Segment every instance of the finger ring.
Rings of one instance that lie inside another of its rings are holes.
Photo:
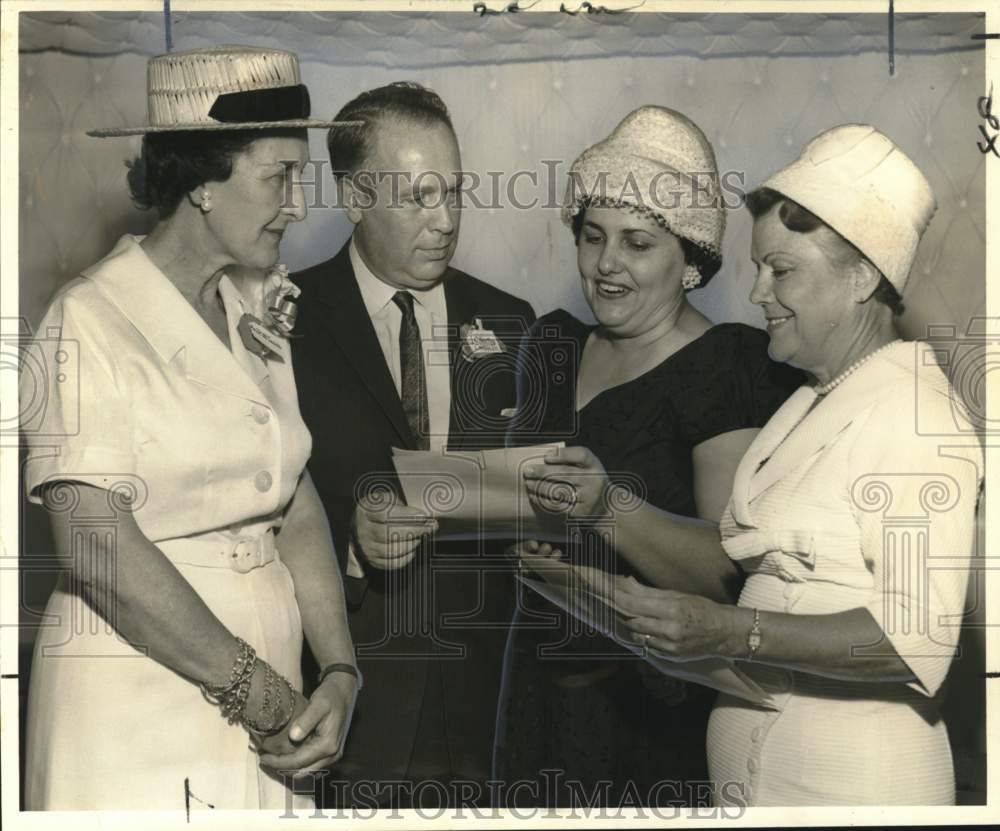
[[[642,636],[644,645],[648,645],[651,637],[649,634],[645,634]]]

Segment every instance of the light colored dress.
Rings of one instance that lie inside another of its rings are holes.
[[[107,489],[110,508],[105,516],[80,516],[68,487],[63,492],[74,535],[115,534],[110,505],[123,492],[136,499],[135,520],[145,535],[162,550],[222,623],[301,689],[301,625],[292,579],[277,553],[274,536],[309,455],[312,440],[300,416],[289,350],[266,361],[247,351],[235,327],[249,301],[225,275],[218,286],[228,317],[230,352],[140,247],[139,237],[124,236],[109,255],[58,294],[39,327],[22,372],[21,399],[37,401],[22,426],[31,444],[23,479],[28,496],[37,502],[39,485],[47,481],[79,481]],[[193,682],[145,655],[140,644],[129,644],[102,615],[83,601],[68,573],[62,575],[48,604],[32,662],[27,722],[26,805],[28,809],[122,809],[285,808],[287,793],[283,783],[262,770],[243,727],[228,724]],[[312,801],[296,795],[293,805]]]
[[[946,727],[938,713],[936,696],[945,678],[958,640],[974,537],[974,513],[983,463],[982,451],[929,346],[902,342],[878,353],[810,411],[817,395],[809,386],[799,389],[760,432],[739,465],[731,500],[720,524],[724,549],[748,574],[738,605],[791,614],[830,614],[861,607],[868,610],[917,679],[911,684],[848,682],[756,664],[740,663],[775,698],[776,713],[722,694],[708,724],[709,771],[720,803],[761,806],[951,804],[954,800],[954,777]]]

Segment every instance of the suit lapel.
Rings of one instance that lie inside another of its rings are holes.
[[[899,356],[907,352],[912,354],[913,344],[899,344],[874,358],[866,365],[851,375],[811,411],[806,412],[815,395],[810,387],[800,388],[775,415],[758,437],[768,433],[767,439],[774,449],[769,459],[749,483],[748,500],[752,500],[824,447],[868,408],[873,400],[888,384],[898,380]]]
[[[330,277],[322,282],[320,299],[325,307],[316,312],[326,319],[320,328],[329,333],[358,374],[398,434],[403,448],[415,447],[404,413],[401,402],[358,286],[350,260],[348,243],[332,261]]]
[[[460,329],[462,323],[469,322],[475,313],[471,299],[466,291],[462,280],[449,269],[444,278],[444,285],[448,324],[448,338],[450,369],[450,387],[449,438],[447,445],[449,449],[460,449],[452,445],[453,437],[458,437],[462,433],[461,426],[457,420],[462,392],[462,385],[459,381],[457,373],[460,359],[459,351],[461,346]]]
[[[752,487],[754,495],[759,491],[755,480],[761,467],[772,455],[781,442],[801,419],[815,397],[815,393],[808,385],[797,389],[790,398],[778,409],[753,440],[739,463],[734,479],[732,498],[732,512],[735,520],[742,525],[754,526],[749,507]]]
[[[106,259],[82,273],[95,281],[164,360],[182,369],[188,378],[224,393],[268,405],[268,399],[256,382],[266,377],[267,371],[263,364],[256,371],[240,362],[234,351],[242,349],[242,343],[234,341],[232,351],[225,346],[174,285],[149,259],[139,244],[140,238],[125,235]],[[234,306],[240,297],[233,285],[219,285],[224,296],[231,339],[235,336],[233,316],[240,313]]]

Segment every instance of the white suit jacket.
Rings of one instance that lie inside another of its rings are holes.
[[[984,464],[982,448],[928,345],[900,342],[877,354],[813,407],[817,394],[808,385],[795,392],[758,434],[737,469],[732,497],[721,523],[724,549],[750,574],[738,603],[760,609],[799,614],[827,614],[859,607],[868,609],[892,646],[918,678],[912,687],[932,696],[944,680],[958,637],[974,540],[974,513]]]

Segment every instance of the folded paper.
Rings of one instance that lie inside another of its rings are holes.
[[[535,512],[528,499],[523,477],[524,468],[543,464],[543,457],[563,444],[549,444],[515,448],[503,448],[475,451],[416,451],[393,448],[393,461],[407,505],[423,510],[438,520],[439,528],[436,536],[440,539],[466,539],[474,537],[509,538],[528,536],[561,539],[564,532],[560,519]]]
[[[631,640],[628,634],[627,621],[628,615],[608,597],[596,594],[570,565],[561,560],[529,554],[519,547],[513,551],[531,570],[533,577],[522,571],[518,576],[519,581],[589,627],[613,640],[644,660],[662,674],[702,685],[740,698],[767,709],[777,709],[769,694],[757,684],[732,661],[722,658],[711,658],[677,661],[653,654],[648,648]],[[607,585],[611,584],[614,575],[607,574]]]

